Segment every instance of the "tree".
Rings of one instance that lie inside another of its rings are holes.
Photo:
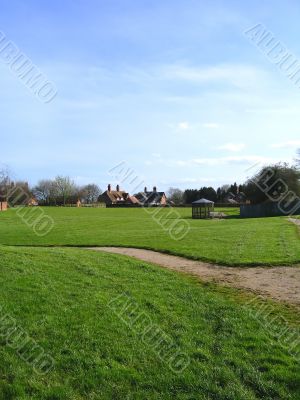
[[[3,201],[7,199],[7,196],[9,188],[11,184],[10,173],[7,167],[4,167],[0,169],[0,201]]]
[[[234,184],[230,186],[229,190],[230,194],[231,192],[234,196],[237,195],[238,191],[238,187],[236,183],[236,181]]]
[[[185,190],[184,195],[184,200],[186,204],[190,204],[194,201],[198,200],[201,198],[205,198],[211,201],[215,202],[219,199],[217,193],[213,187],[203,187],[198,190],[194,189],[189,189]]]
[[[217,200],[217,194],[214,188],[212,187],[202,187],[198,192],[198,197],[200,198],[204,198],[211,201],[216,202]]]
[[[300,166],[300,149],[298,149],[297,154],[296,162],[299,168]]]
[[[102,192],[98,185],[94,184],[91,183],[84,186],[79,190],[79,197],[88,204],[95,203],[98,201],[98,198]]]
[[[39,202],[39,203],[43,203],[49,205],[52,192],[53,185],[53,181],[49,180],[40,180],[37,185],[33,188],[33,193],[36,198]]]
[[[17,205],[27,205],[30,198],[32,198],[32,192],[27,181],[18,181],[13,184],[11,184],[11,189],[9,195],[9,200],[10,204]]]
[[[183,191],[178,188],[176,188],[170,187],[167,193],[167,197],[169,201],[170,201],[176,205],[179,205],[183,203],[184,201],[184,195]]]
[[[190,204],[194,201],[198,200],[198,190],[194,189],[186,189],[184,192],[184,203],[186,204]]]
[[[66,200],[71,197],[74,193],[76,189],[76,187],[73,181],[67,176],[65,177],[61,176],[57,176],[54,181],[54,187],[52,190],[57,193],[57,199],[55,200],[61,201],[64,206],[66,204]]]
[[[300,195],[300,172],[296,166],[289,167],[285,162],[273,165],[264,167],[256,174],[252,178],[246,182],[244,191],[247,197],[254,205],[268,201],[278,201],[289,191],[296,195]]]

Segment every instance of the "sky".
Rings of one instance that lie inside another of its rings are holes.
[[[250,2],[233,1],[171,0],[120,0],[8,1],[1,0],[0,31],[56,86],[57,94],[49,103],[41,102],[16,74],[0,54],[0,165],[9,166],[15,179],[29,181],[33,186],[39,179],[67,175],[80,184],[95,182],[104,190],[108,183],[120,184],[124,190],[129,183],[119,175],[111,173],[120,165],[125,165],[148,187],[155,185],[161,190],[167,190],[170,186],[182,188],[216,187],[236,181],[241,184],[258,166],[283,161],[292,163],[300,144],[300,89],[244,32],[261,23],[290,51],[295,58],[300,60],[299,23],[300,1],[254,0]]]

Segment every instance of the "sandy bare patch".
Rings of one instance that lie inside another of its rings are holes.
[[[107,247],[90,248],[97,251],[102,251],[130,256],[144,261],[153,263],[171,269],[195,275],[201,278],[201,280],[219,283],[237,288],[249,290],[261,295],[270,297],[276,300],[287,302],[300,307],[300,266],[286,267],[227,267],[215,265],[199,261],[190,260],[186,258],[163,254],[158,252],[148,250],[131,248]]]
[[[289,218],[288,220],[293,223],[299,226],[300,226],[300,219],[294,218]]]

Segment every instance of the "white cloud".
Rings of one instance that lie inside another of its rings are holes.
[[[180,184],[191,183],[191,184],[194,183],[211,182],[215,182],[217,180],[214,178],[203,177],[201,178],[188,178],[178,179],[176,182]]]
[[[183,121],[183,122],[178,123],[177,128],[180,130],[186,130],[190,129],[190,125],[187,121]]]
[[[216,158],[204,158],[194,159],[191,161],[195,164],[212,166],[226,164],[249,164],[262,163],[260,164],[273,163],[277,161],[278,160],[271,159],[273,158],[251,155],[247,156],[232,156]]]
[[[289,114],[299,114],[299,108],[290,106],[286,107],[282,107],[266,108],[263,106],[262,106],[258,108],[246,108],[245,111],[246,113],[261,114],[277,114],[275,115],[284,114],[282,115]]]
[[[213,123],[212,122],[208,123],[204,123],[203,122],[202,127],[210,129],[216,129],[220,127],[221,126],[217,123]]]
[[[219,146],[218,149],[223,150],[225,150],[233,152],[238,152],[244,149],[245,148],[245,144],[241,143],[226,143],[226,144]]]
[[[279,159],[254,155],[247,155],[245,156],[236,156],[218,157],[220,158],[212,157],[197,158],[191,159],[181,160],[167,159],[163,158],[159,159],[154,162],[149,160],[145,161],[145,165],[150,166],[159,164],[168,167],[172,168],[177,167],[191,167],[197,165],[199,166],[210,167],[226,165],[237,165],[254,166],[259,165],[274,164],[283,160]],[[291,162],[293,160],[284,160],[287,162]]]
[[[221,64],[205,67],[197,67],[178,64],[171,65],[162,66],[158,72],[159,76],[163,79],[188,81],[196,83],[203,83],[222,82],[231,84],[238,87],[250,86],[259,80],[263,80],[265,73],[261,70],[251,65],[237,64]]]
[[[194,85],[219,84],[231,85],[236,88],[246,88],[261,87],[268,82],[268,76],[264,70],[250,64],[232,63],[221,63],[204,66],[194,65],[179,62],[170,64],[157,64],[152,66],[147,69],[131,68],[127,68],[123,73],[123,77],[128,80],[137,84],[148,85],[152,86],[157,82],[162,82],[165,84],[170,81],[179,83],[183,82]],[[177,95],[175,93],[174,97],[170,96],[170,99],[176,99]]]
[[[300,146],[300,140],[290,140],[285,142],[272,144],[271,147],[276,148],[295,148],[299,146]]]
[[[262,164],[262,165],[267,164],[272,164],[280,161],[277,159],[266,157],[251,155],[247,156],[233,156],[214,158],[213,157],[209,158],[199,158],[188,160],[179,160],[175,161],[175,165],[179,167],[185,167],[193,165],[199,165],[213,167],[211,166],[228,165],[232,165],[237,164],[241,165],[243,164],[247,165]]]

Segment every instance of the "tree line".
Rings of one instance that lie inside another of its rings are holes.
[[[248,202],[252,204],[264,203],[274,197],[279,196],[286,192],[287,190],[300,197],[300,152],[298,152],[298,158],[294,166],[290,166],[285,163],[280,163],[273,165],[262,167],[258,172],[248,179],[242,184],[235,183],[221,186],[216,189],[210,186],[197,189],[191,189],[181,190],[177,188],[170,188],[168,192],[168,198],[174,205],[189,204],[201,198],[205,198],[216,203],[243,203]]]
[[[216,203],[242,203],[249,202],[252,204],[257,204],[265,202],[271,197],[267,190],[272,190],[272,199],[277,192],[279,196],[286,188],[300,198],[300,150],[298,150],[298,156],[293,166],[283,163],[262,167],[259,172],[241,184],[234,183],[221,186],[216,189],[210,186],[208,187],[204,186],[198,189],[188,189],[182,190],[178,188],[169,188],[167,195],[169,203],[174,205],[189,204],[201,198],[205,198]],[[22,181],[12,182],[10,176],[10,172],[6,169],[0,169],[0,201],[4,201],[9,195],[10,201],[14,204],[22,203],[22,199],[17,198],[19,191],[23,192],[29,198],[36,199],[39,205],[59,205],[74,204],[79,200],[87,204],[96,203],[102,191],[98,185],[94,183],[81,186],[77,185],[70,177],[60,175],[52,179],[42,179],[35,186],[30,187],[27,182]],[[264,183],[259,180],[268,180],[268,189],[264,190]]]
[[[3,200],[9,197],[10,202],[16,205],[21,204],[25,195],[29,199],[31,198],[37,200],[39,205],[59,205],[74,204],[79,200],[87,204],[97,203],[99,197],[102,192],[100,188],[97,184],[93,183],[81,186],[75,184],[75,183],[69,176],[58,176],[53,179],[46,179],[40,180],[35,186],[30,187],[27,182],[21,181],[12,182],[9,172],[4,169],[0,171],[0,200]],[[20,196],[20,192],[24,194],[24,196]]]

